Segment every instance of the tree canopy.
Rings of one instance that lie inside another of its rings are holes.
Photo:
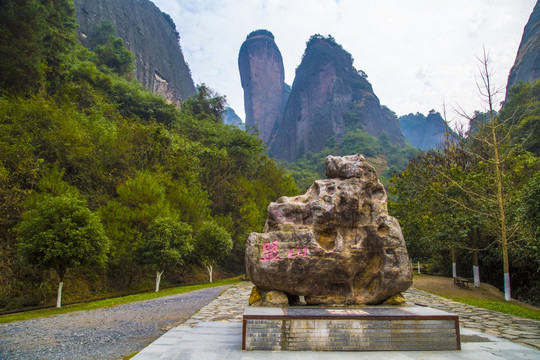
[[[195,236],[195,247],[197,260],[207,268],[209,273],[209,281],[212,282],[212,270],[215,265],[227,257],[233,246],[231,238],[228,232],[214,222],[205,222]]]
[[[159,292],[159,284],[163,273],[166,269],[181,266],[187,261],[193,249],[192,242],[192,228],[187,224],[166,216],[165,218],[157,218],[148,228],[144,236],[144,240],[137,250],[137,257],[142,264],[149,265],[156,271],[156,292]]]
[[[89,210],[84,201],[64,195],[55,197],[49,197],[39,203],[33,208],[23,214],[23,219],[16,229],[19,238],[18,247],[26,263],[47,269],[53,269],[58,275],[60,284],[58,297],[57,308],[61,303],[61,287],[68,269],[95,264],[102,266],[106,265],[109,240],[106,236],[98,216]]]

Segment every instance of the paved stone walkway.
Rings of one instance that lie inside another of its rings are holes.
[[[405,297],[407,301],[454,313],[459,315],[460,322],[460,326],[468,329],[480,331],[487,334],[507,339],[511,341],[525,344],[540,349],[540,321],[533,320],[489,310],[457,302],[437,296],[421,290],[411,288],[405,292]]]
[[[537,321],[505,314],[452,301],[411,287],[404,295],[408,302],[427,306],[445,311],[454,313],[459,315],[461,327],[481,332],[531,346],[540,350],[540,321]],[[253,285],[249,282],[243,282],[228,289],[184,323],[183,325],[193,327],[201,322],[241,322],[243,313]]]
[[[242,318],[245,307],[248,305],[248,300],[253,286],[252,282],[244,281],[225,291],[210,303],[206,306],[202,308],[195,314],[185,322],[182,324],[192,327],[199,323],[208,321],[213,322],[219,321],[234,322],[242,322]]]

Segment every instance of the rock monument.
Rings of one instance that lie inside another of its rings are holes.
[[[247,240],[245,262],[248,275],[255,286],[250,301],[251,305],[274,306],[285,306],[296,303],[302,295],[308,305],[324,305],[328,306],[377,304],[404,301],[400,294],[412,284],[412,273],[405,244],[399,223],[395,218],[388,215],[386,193],[375,172],[362,155],[340,156],[328,156],[325,163],[327,180],[316,180],[304,195],[293,197],[282,197],[268,206],[268,217],[263,233],[252,233]]]

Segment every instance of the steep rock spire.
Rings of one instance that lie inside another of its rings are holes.
[[[257,30],[249,34],[240,49],[238,63],[241,79],[241,83],[244,90],[244,102],[246,117],[246,127],[258,129],[259,137],[267,144],[275,125],[281,118],[288,93],[288,88],[284,82],[284,70],[282,56],[274,40],[273,34],[266,30]]]

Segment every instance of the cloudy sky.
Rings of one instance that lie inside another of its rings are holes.
[[[478,74],[478,57],[482,56],[484,46],[490,57],[495,85],[504,87],[519,46],[524,27],[537,0],[269,0],[151,0],[162,10],[172,17],[181,36],[181,47],[192,72],[195,83],[204,83],[226,97],[230,106],[244,119],[243,93],[238,70],[238,52],[248,33],[257,29],[267,29],[273,33],[284,60],[286,83],[292,85],[295,69],[300,63],[306,42],[312,34],[332,35],[354,58],[354,66],[365,71],[380,101],[399,115],[420,112],[426,114],[431,108],[441,112],[445,103],[448,119],[457,124],[459,120],[451,108],[461,107],[469,112],[483,109],[477,94],[475,78]]]

